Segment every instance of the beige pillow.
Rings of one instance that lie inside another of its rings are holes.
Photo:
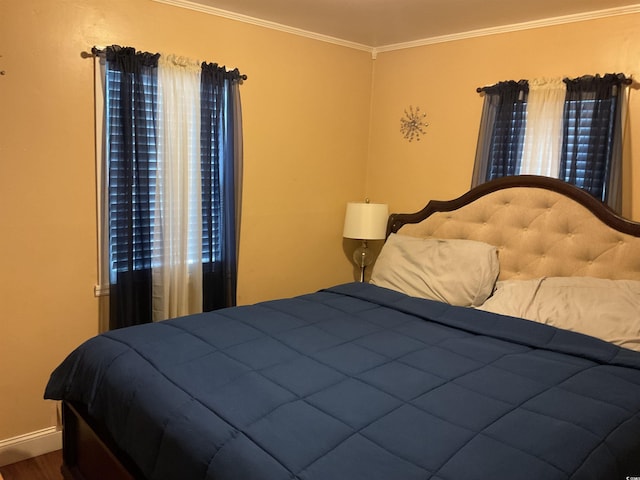
[[[519,317],[590,335],[624,347],[640,351],[640,281],[626,280],[613,280],[585,277],[551,277],[532,280],[497,282],[495,293],[479,308],[501,314]]]
[[[370,283],[404,293],[411,296],[440,301],[459,306],[480,306],[492,292],[499,272],[499,266],[496,247],[485,243],[468,240],[453,240],[425,239],[395,234],[390,234],[374,266]]]

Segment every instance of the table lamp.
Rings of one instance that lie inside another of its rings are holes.
[[[355,264],[361,268],[360,281],[363,282],[365,269],[372,262],[373,258],[367,246],[367,241],[384,239],[386,235],[386,229],[388,217],[388,204],[370,203],[367,198],[364,203],[353,202],[349,202],[347,206],[344,226],[343,237],[353,239],[361,240],[363,244],[354,251],[353,258]]]

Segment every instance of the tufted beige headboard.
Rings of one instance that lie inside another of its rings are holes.
[[[536,278],[546,276],[587,276],[603,278],[640,280],[640,224],[623,219],[585,192],[564,182],[546,177],[528,176],[507,177],[484,184],[451,201],[431,201],[422,211],[412,214],[392,214],[389,219],[387,234],[395,233],[426,238],[456,238],[482,241],[498,247],[500,266],[500,280]]]

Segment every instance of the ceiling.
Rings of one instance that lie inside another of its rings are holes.
[[[479,31],[508,27],[517,28],[521,23],[531,26],[551,24],[618,14],[640,12],[639,0],[535,0],[529,1],[507,0],[155,0],[189,7],[204,8],[211,13],[274,27],[286,27],[324,36],[374,49],[381,47]]]

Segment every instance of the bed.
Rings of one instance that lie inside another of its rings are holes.
[[[108,332],[81,344],[52,374],[44,397],[63,401],[64,477],[70,479],[340,480],[623,479],[640,475],[640,331],[637,324],[640,275],[640,225],[620,218],[581,190],[552,179],[522,175],[489,182],[452,201],[432,201],[419,213],[390,215],[387,241],[374,267],[371,283],[349,283],[293,298],[271,301]],[[570,299],[571,288],[579,290],[578,301]]]

